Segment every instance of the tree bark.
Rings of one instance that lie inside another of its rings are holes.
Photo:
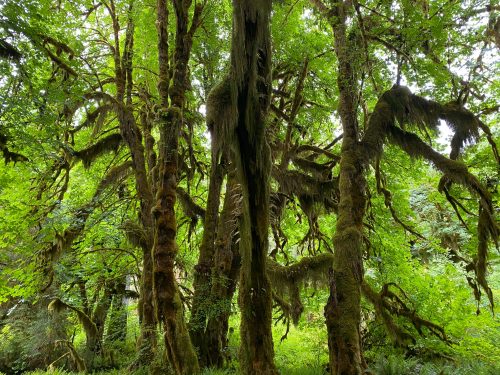
[[[271,6],[271,0],[233,0],[233,33],[231,57],[231,91],[237,110],[234,146],[236,167],[242,191],[242,219],[240,223],[240,253],[242,258],[239,299],[241,314],[241,323],[240,332],[241,338],[240,357],[241,371],[245,374],[278,374],[274,362],[274,352],[271,327],[272,319],[272,292],[270,283],[265,271],[268,248],[269,209],[270,150],[265,137],[265,118],[269,108],[271,85],[271,52],[269,26]]]
[[[199,372],[198,360],[189,336],[184,316],[184,311],[174,272],[174,264],[177,252],[176,236],[177,230],[175,211],[178,163],[178,138],[183,122],[183,112],[185,101],[185,92],[188,86],[188,62],[192,44],[192,38],[202,8],[197,7],[194,12],[193,23],[189,29],[188,25],[191,0],[172,0],[176,16],[176,34],[172,81],[169,86],[168,26],[168,10],[166,0],[157,0],[157,20],[159,59],[159,82],[158,86],[161,102],[158,119],[160,132],[159,177],[156,194],[156,203],[153,209],[155,228],[153,251],[153,276],[154,296],[158,321],[163,327],[167,360],[177,374],[194,374]],[[170,98],[170,106],[167,99]]]
[[[153,263],[151,251],[152,246],[147,245],[142,248],[143,252],[143,260],[142,264],[143,268],[140,283],[139,315],[140,323],[140,335],[137,344],[137,358],[129,369],[134,369],[138,367],[148,365],[154,358],[157,346],[156,327],[156,321],[153,297]]]
[[[238,224],[240,213],[240,206],[241,192],[236,180],[234,169],[228,175],[224,203],[219,222],[215,247],[214,265],[212,269],[210,302],[217,308],[208,316],[207,326],[205,330],[206,360],[208,366],[222,367],[225,361],[231,360],[227,351],[228,339],[229,318],[231,311],[231,302],[235,292],[241,265],[241,258],[239,253],[238,236]]]
[[[362,374],[363,364],[359,329],[361,317],[360,299],[361,295],[361,284],[363,277],[363,263],[362,259],[363,243],[363,220],[366,202],[365,192],[366,180],[363,165],[363,154],[358,139],[359,135],[357,118],[356,77],[352,64],[354,63],[348,39],[346,35],[346,16],[350,6],[347,1],[333,3],[329,19],[332,26],[335,40],[334,46],[338,61],[338,75],[337,82],[339,90],[339,112],[343,129],[339,181],[340,198],[336,231],[333,241],[335,250],[334,252],[333,269],[330,275],[330,295],[324,312],[327,324],[330,365],[331,374],[340,375]]]
[[[218,163],[216,158],[212,157],[212,169],[210,178],[206,212],[204,222],[204,229],[202,241],[200,246],[198,263],[195,267],[193,286],[194,292],[191,311],[190,328],[190,334],[193,345],[197,348],[200,365],[204,367],[212,365],[209,360],[208,352],[212,349],[207,343],[205,329],[208,317],[211,313],[212,303],[216,302],[211,300],[211,277],[215,252],[215,243],[221,191],[225,170],[223,163]]]
[[[143,252],[143,270],[140,287],[141,299],[140,303],[141,327],[141,333],[138,343],[139,347],[138,356],[132,367],[148,364],[153,357],[156,345],[155,330],[155,320],[152,305],[152,265],[151,250],[153,243],[153,219],[151,213],[153,202],[152,186],[148,177],[145,155],[145,150],[142,140],[141,130],[136,122],[131,101],[132,73],[133,25],[130,19],[127,26],[126,38],[123,56],[120,56],[120,27],[113,2],[110,2],[109,10],[113,21],[115,44],[113,49],[115,66],[116,100],[113,104],[119,121],[120,132],[130,151],[131,155],[137,193],[140,203],[139,220],[146,234],[145,242],[141,245]]]
[[[92,315],[92,319],[96,326],[97,330],[97,335],[95,338],[95,345],[93,349],[96,353],[100,353],[103,348],[103,340],[105,324],[107,319],[112,300],[115,293],[114,286],[114,282],[106,279],[105,283],[103,293],[99,299],[94,310]]]

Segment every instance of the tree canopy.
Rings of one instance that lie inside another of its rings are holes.
[[[209,372],[253,374],[471,373],[495,373],[500,359],[497,310],[500,281],[498,270],[499,209],[500,7],[494,0],[383,0],[213,0],[5,0],[0,2],[0,152],[4,159],[0,169],[0,371],[16,374],[37,369],[88,372],[113,368],[120,372],[192,374]]]

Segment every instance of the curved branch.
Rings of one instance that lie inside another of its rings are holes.
[[[98,333],[96,325],[92,319],[86,314],[81,310],[71,305],[65,303],[58,298],[54,298],[50,303],[48,307],[49,312],[53,313],[54,312],[59,312],[65,309],[73,310],[77,315],[80,322],[89,336],[95,337]]]
[[[437,337],[447,344],[452,344],[446,335],[444,329],[437,324],[423,318],[417,314],[415,310],[410,308],[403,300],[408,298],[402,289],[396,283],[389,283],[384,285],[378,294],[365,280],[361,286],[363,294],[369,302],[373,304],[376,313],[382,320],[394,344],[399,346],[406,347],[410,343],[415,343],[414,337],[408,332],[404,330],[393,321],[393,316],[398,316],[403,317],[410,321],[420,335],[424,336],[423,327],[427,328],[431,334]],[[391,285],[400,291],[403,296],[403,299],[390,289]]]
[[[459,184],[465,187],[480,198],[480,217],[478,223],[478,243],[477,258],[473,264],[477,282],[487,294],[492,308],[493,304],[492,294],[485,277],[486,273],[487,244],[490,238],[498,246],[499,229],[495,221],[491,196],[485,187],[468,170],[464,164],[453,159],[458,157],[460,150],[466,141],[477,138],[479,128],[484,129],[482,123],[469,111],[462,106],[455,102],[442,105],[436,102],[425,99],[413,94],[407,87],[395,86],[390,90],[385,92],[378,101],[372,114],[366,131],[361,143],[365,152],[364,156],[366,165],[372,160],[381,156],[385,140],[398,146],[412,157],[420,157],[429,161],[451,181]],[[455,132],[452,143],[451,159],[440,154],[416,135],[403,129],[407,125],[412,125],[422,129],[428,128],[436,129],[439,120],[445,120]],[[480,297],[480,293],[475,293],[476,298]]]

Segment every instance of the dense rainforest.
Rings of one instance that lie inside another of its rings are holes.
[[[0,305],[0,373],[9,374],[263,374],[498,374],[500,370],[500,324],[496,314],[500,291],[498,239],[500,158],[497,146],[500,130],[500,3],[490,0],[0,0],[0,157]]]

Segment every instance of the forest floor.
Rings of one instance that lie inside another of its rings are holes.
[[[500,364],[490,363],[477,359],[437,359],[432,360],[415,357],[406,357],[403,353],[393,349],[389,353],[387,348],[381,349],[379,348],[365,352],[369,368],[368,374],[379,375],[500,375]],[[275,360],[282,375],[324,375],[328,361],[328,354],[325,333],[321,324],[316,325],[308,325],[306,329],[291,327],[286,339],[281,342],[280,338],[285,332],[285,327],[280,325],[272,327],[275,340]],[[201,375],[234,375],[239,374],[237,361],[235,360],[227,369],[206,369]],[[239,337],[234,332],[230,339],[229,354],[236,359],[239,344]],[[29,375],[69,375],[74,373],[56,369],[52,371],[40,371],[25,373]],[[128,374],[126,367],[95,372],[96,375],[121,375]],[[129,375],[148,375],[155,374],[150,369],[141,369]],[[158,373],[164,375],[167,371],[164,366]],[[232,325],[238,324],[237,320],[233,320]]]

